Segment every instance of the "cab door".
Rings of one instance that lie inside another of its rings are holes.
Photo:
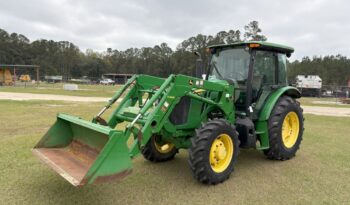
[[[262,108],[268,96],[275,90],[279,88],[287,85],[286,72],[286,58],[285,54],[268,51],[260,50],[256,50],[254,64],[253,68],[252,83],[252,104],[251,104],[253,111],[253,116],[252,114],[253,119],[257,119]]]

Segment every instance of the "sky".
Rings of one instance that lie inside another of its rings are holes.
[[[319,56],[341,54],[350,57],[350,42],[346,40],[350,37],[350,1],[342,0],[258,0],[241,1],[225,0],[203,0],[199,1],[169,0],[142,0],[138,1],[126,0],[12,0],[0,0],[0,27],[10,33],[15,32],[25,35],[32,41],[39,39],[49,39],[57,41],[66,40],[75,44],[84,52],[88,48],[99,51],[104,51],[108,48],[123,50],[132,47],[147,47],[166,42],[174,49],[184,40],[197,34],[215,35],[219,31],[234,29],[244,30],[243,26],[254,20],[258,21],[264,35],[268,36],[268,41],[284,44],[296,48],[291,59],[300,59],[304,56]]]

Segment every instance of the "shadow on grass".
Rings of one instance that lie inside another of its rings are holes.
[[[30,192],[35,198],[35,202],[44,203],[49,202],[53,204],[68,204],[73,203],[77,204],[86,203],[100,204],[113,203],[131,203],[135,204],[150,203],[155,200],[157,200],[157,196],[169,197],[170,193],[176,195],[183,194],[188,190],[206,191],[210,190],[212,186],[204,185],[198,182],[193,177],[187,161],[188,157],[187,151],[181,151],[172,161],[160,163],[153,163],[145,160],[140,157],[134,160],[134,170],[132,174],[124,180],[105,184],[91,185],[78,188],[71,185],[63,179],[49,170],[39,169],[46,172],[41,176],[37,176],[32,180],[37,182],[34,184],[27,184],[22,188]],[[255,150],[242,150],[239,156],[238,161],[235,167],[234,176],[224,183],[214,187],[222,186],[233,183],[233,178],[246,177],[247,173],[256,172],[264,168],[280,162],[267,160],[262,153]]]

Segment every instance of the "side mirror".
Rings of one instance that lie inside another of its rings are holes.
[[[195,53],[194,51],[194,56],[195,54],[198,58],[196,60],[196,64],[194,76],[198,78],[202,78],[202,77],[204,73],[203,65],[203,61],[200,53],[196,51]]]

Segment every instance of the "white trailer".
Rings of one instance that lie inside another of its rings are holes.
[[[297,75],[296,78],[296,86],[301,92],[303,96],[312,96],[319,97],[321,93],[322,83],[322,79],[317,75]]]

